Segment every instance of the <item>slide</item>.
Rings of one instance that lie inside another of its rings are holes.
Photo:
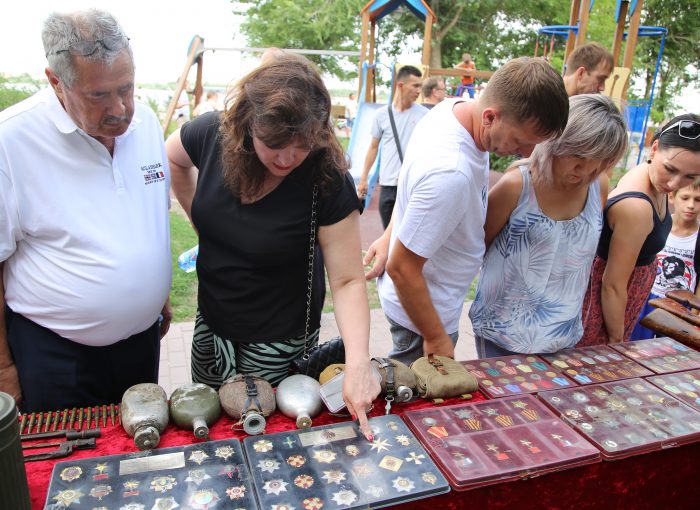
[[[375,103],[368,103],[364,102],[359,104],[357,114],[353,126],[350,141],[348,147],[348,155],[350,159],[351,167],[350,171],[356,184],[359,182],[368,148],[369,148],[371,139],[371,127],[374,120],[375,112],[384,105]],[[370,170],[368,181],[368,192],[365,203],[365,207],[369,205],[373,191],[378,179],[379,164],[381,156],[381,144],[380,146],[378,156],[373,166]]]

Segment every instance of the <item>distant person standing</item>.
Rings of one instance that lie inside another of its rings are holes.
[[[411,136],[418,121],[427,113],[427,109],[415,103],[421,92],[422,78],[421,70],[413,66],[404,66],[399,71],[396,78],[396,89],[393,102],[377,111],[371,130],[372,139],[366,156],[363,170],[357,188],[358,194],[362,199],[367,195],[369,172],[377,157],[380,142],[382,142],[379,182],[381,188],[379,202],[380,217],[384,228],[388,226],[396,199],[399,171]]]
[[[190,102],[187,90],[189,87],[189,82],[185,80],[184,86],[181,92],[176,106],[175,115],[175,119],[178,126],[181,126],[184,122],[189,121],[191,116],[190,111]]]
[[[345,129],[346,137],[350,137],[350,136],[357,113],[358,106],[357,102],[355,98],[355,94],[351,92],[348,96],[348,101],[346,102],[345,109],[346,126]]]
[[[424,102],[420,104],[426,108],[431,109],[437,104],[444,100],[446,96],[446,85],[444,79],[437,77],[430,77],[423,83],[422,92]]]
[[[605,84],[614,67],[613,56],[608,50],[598,43],[589,43],[575,49],[570,55],[566,63],[566,69],[563,77],[566,90],[570,97],[578,94],[599,93],[605,89]]]
[[[209,91],[206,96],[205,100],[200,102],[195,108],[193,112],[193,116],[196,117],[202,114],[218,110],[218,93],[214,91]]]
[[[461,77],[460,84],[455,93],[455,97],[461,97],[466,89],[470,97],[472,100],[475,96],[474,77],[470,75],[465,75]],[[461,62],[460,62],[453,67],[459,69],[476,70],[475,65],[470,54],[468,53],[463,53]]]

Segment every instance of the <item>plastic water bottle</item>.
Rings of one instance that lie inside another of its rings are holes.
[[[196,268],[196,263],[199,249],[199,245],[197,245],[192,248],[182,253],[178,258],[178,265],[181,269],[187,273],[193,272]]]

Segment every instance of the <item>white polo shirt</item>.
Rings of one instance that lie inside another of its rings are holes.
[[[82,344],[97,346],[109,345],[146,329],[155,322],[168,296],[171,282],[171,265],[169,241],[169,173],[161,129],[154,113],[145,105],[137,104],[134,117],[127,131],[116,139],[113,158],[103,145],[76,126],[61,105],[52,89],[47,89],[0,113],[0,261],[5,261],[4,280],[6,303],[16,312],[64,337]]]

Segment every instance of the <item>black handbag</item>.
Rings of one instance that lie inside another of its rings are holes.
[[[314,251],[316,235],[318,186],[314,186],[312,208],[308,263],[308,271],[306,305],[306,317],[304,339],[304,348],[302,356],[290,362],[289,374],[303,374],[318,380],[321,373],[328,365],[345,362],[345,351],[342,338],[339,336],[310,348],[309,343],[309,336],[311,305],[311,298],[313,281]]]
[[[307,355],[292,361],[290,368],[290,372],[306,375],[315,379],[318,379],[322,371],[331,364],[345,363],[345,350],[342,338],[337,336],[308,350]]]

